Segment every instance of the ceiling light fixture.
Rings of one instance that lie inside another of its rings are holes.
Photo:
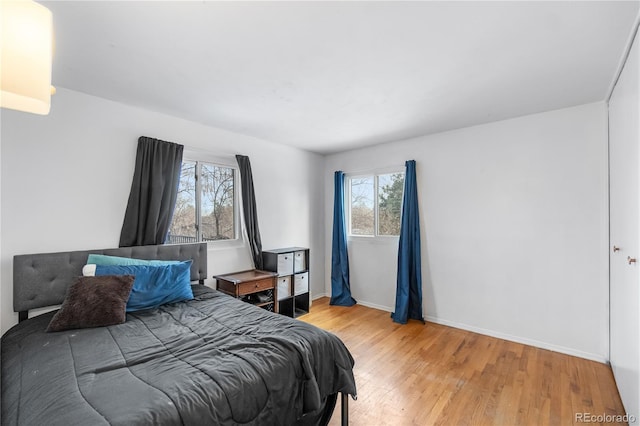
[[[0,0],[1,31],[0,48],[0,107],[38,114],[45,115],[49,113],[51,96],[55,90],[51,85],[51,80],[53,45],[53,22],[51,12],[45,7],[30,0]]]

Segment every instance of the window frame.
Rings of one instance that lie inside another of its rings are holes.
[[[374,241],[397,241],[400,235],[383,235],[379,234],[379,175],[402,174],[406,179],[406,172],[404,168],[392,168],[380,169],[363,172],[345,173],[344,190],[345,198],[344,202],[345,208],[345,217],[347,232],[347,238],[351,240]],[[373,177],[374,185],[374,220],[373,227],[374,231],[372,235],[352,234],[352,228],[351,212],[352,204],[352,187],[351,183],[352,179],[362,178]],[[400,221],[402,217],[402,207],[401,205]],[[404,185],[403,187],[403,199],[404,197]]]
[[[192,162],[196,164],[196,172],[197,176],[195,188],[196,243],[206,242],[209,248],[226,248],[240,246],[244,243],[244,234],[243,229],[240,199],[240,171],[238,165],[232,161],[221,157],[197,151],[192,151],[184,149],[182,163],[188,162]],[[233,170],[233,226],[235,238],[231,239],[206,241],[202,241],[201,218],[202,207],[201,203],[202,195],[201,165],[204,163],[212,166],[225,168]]]

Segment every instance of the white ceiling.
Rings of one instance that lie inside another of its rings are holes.
[[[54,85],[164,113],[240,133],[321,153],[328,153],[606,99],[639,9],[638,1],[442,2],[226,2],[180,1],[174,2],[42,1],[53,12],[56,37],[53,79]]]

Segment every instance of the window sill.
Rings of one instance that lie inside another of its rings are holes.
[[[364,244],[390,245],[397,245],[399,241],[399,236],[357,236],[351,235],[347,237],[347,241],[351,243]]]
[[[233,240],[228,240],[206,241],[194,241],[193,244],[198,244],[203,242],[207,242],[207,250],[221,250],[230,249],[241,248],[246,246],[244,239],[235,239]],[[165,245],[175,245],[184,244],[186,243],[171,243]]]

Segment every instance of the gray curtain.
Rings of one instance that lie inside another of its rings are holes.
[[[251,167],[249,157],[241,155],[236,155],[236,159],[238,163],[240,172],[243,210],[243,214],[249,242],[254,263],[255,269],[263,269],[262,250],[262,246],[258,222],[257,212],[253,182]]]
[[[126,210],[120,238],[119,246],[124,247],[163,244],[167,236],[176,201],[182,163],[183,149],[182,145],[143,136],[139,138],[133,180]]]

